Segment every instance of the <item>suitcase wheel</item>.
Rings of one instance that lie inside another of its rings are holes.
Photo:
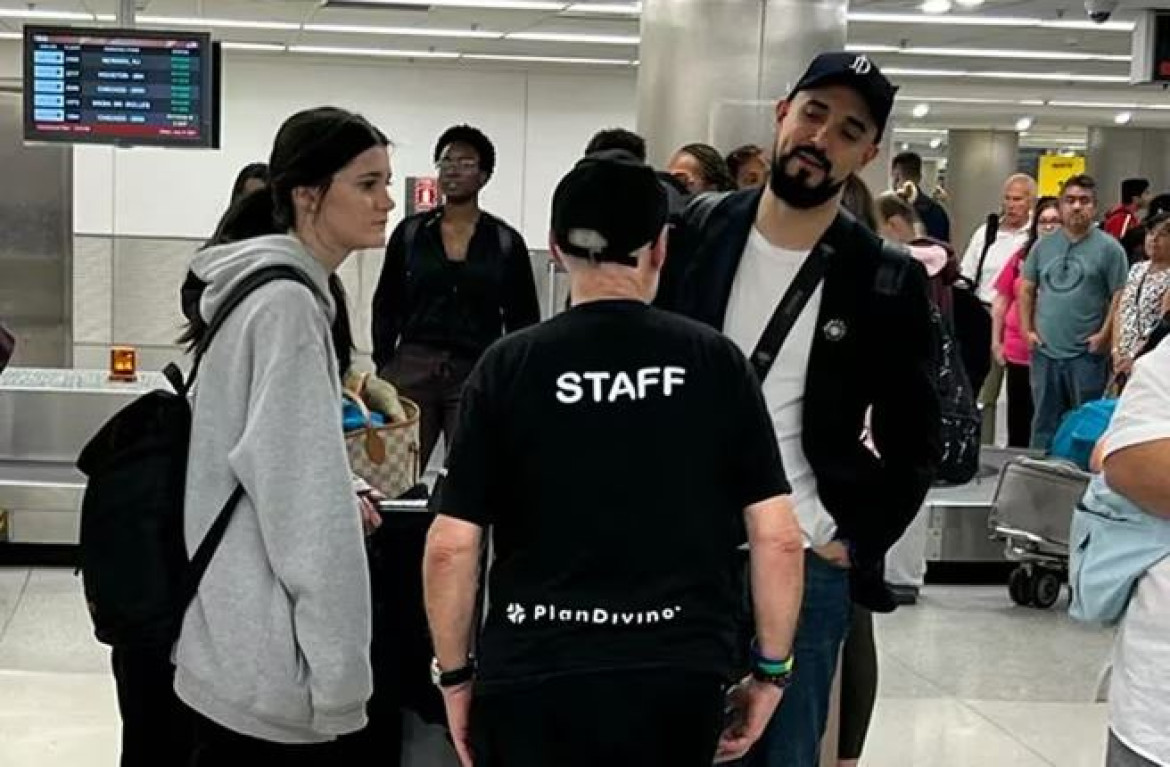
[[[1060,596],[1062,584],[1060,575],[1056,572],[1039,568],[1032,580],[1032,588],[1031,593],[1033,605],[1044,610],[1050,608],[1056,603]]]
[[[1032,602],[1032,575],[1024,566],[1018,566],[1010,575],[1008,587],[1010,597],[1015,604],[1022,606],[1030,606]]]

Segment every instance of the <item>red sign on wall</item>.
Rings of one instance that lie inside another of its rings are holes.
[[[425,212],[433,209],[441,203],[438,179],[433,177],[408,177],[406,182],[407,202],[407,216],[421,212]]]

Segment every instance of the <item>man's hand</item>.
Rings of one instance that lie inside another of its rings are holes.
[[[1115,374],[1120,374],[1127,375],[1132,372],[1134,360],[1127,355],[1125,355],[1119,350],[1113,350],[1113,365]]]
[[[1004,348],[1003,343],[995,340],[992,344],[992,356],[998,365],[1002,367],[1006,366],[1006,363],[1004,355]]]
[[[473,759],[469,740],[470,736],[470,728],[469,723],[472,698],[472,683],[468,682],[462,685],[442,689],[450,733],[461,767],[473,767]]]
[[[848,548],[842,541],[835,540],[813,549],[814,553],[832,565],[841,569],[850,569],[852,564]]]
[[[1029,331],[1027,335],[1028,344],[1030,348],[1035,349],[1044,346],[1044,341],[1038,333],[1034,331]]]
[[[1107,331],[1102,331],[1092,335],[1087,339],[1088,351],[1094,354],[1104,354],[1107,349]]]
[[[720,737],[716,753],[715,764],[741,759],[760,738],[781,700],[783,691],[775,685],[760,682],[748,677],[728,693],[727,699],[730,709],[730,717]]]

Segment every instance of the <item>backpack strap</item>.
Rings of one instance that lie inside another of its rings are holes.
[[[199,366],[214,337],[223,326],[231,313],[241,305],[252,293],[268,283],[279,280],[290,280],[301,283],[315,293],[317,289],[303,272],[289,265],[276,265],[259,269],[245,277],[234,289],[212,318],[205,333],[196,347],[192,370],[184,383],[176,365],[170,365],[162,372],[174,386],[177,379],[181,385],[175,388],[183,397],[189,392],[195,381]],[[178,604],[180,619],[194,599],[201,581],[215,552],[222,541],[235,510],[245,493],[243,486],[237,484],[197,548],[188,566]]]
[[[984,235],[984,243],[973,282],[976,289],[978,290],[982,282],[982,274],[986,259],[990,249],[994,243],[997,236],[999,224],[999,214],[989,213],[985,226]]]
[[[186,396],[193,387],[203,358],[210,347],[212,341],[234,310],[240,306],[249,295],[264,285],[277,280],[290,280],[301,283],[315,293],[317,289],[306,274],[291,265],[275,265],[258,269],[241,280],[211,319],[206,330],[194,349],[194,359],[191,370],[186,379],[180,386],[175,386],[177,380],[181,381],[182,377],[175,365],[168,365],[163,373],[181,396]]]

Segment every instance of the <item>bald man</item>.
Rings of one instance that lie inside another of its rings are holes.
[[[1035,205],[1037,189],[1035,179],[1025,174],[1015,174],[1007,179],[1004,185],[998,230],[992,243],[987,246],[987,225],[983,222],[973,234],[962,261],[962,273],[976,284],[978,298],[989,308],[995,296],[995,283],[1003,268],[1013,255],[1027,244],[1031,216]],[[994,444],[998,401],[1004,376],[1004,368],[991,358],[991,365],[979,396],[979,405],[983,415],[983,443]]]

